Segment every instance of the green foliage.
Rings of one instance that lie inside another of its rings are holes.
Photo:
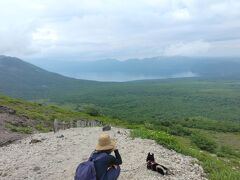
[[[13,125],[9,123],[7,123],[6,125],[5,123],[5,127],[9,129],[13,132],[16,132],[26,134],[31,134],[33,131],[31,127],[18,127]]]
[[[37,124],[35,127],[35,129],[39,131],[40,132],[45,133],[50,131],[51,129],[51,127],[47,127],[46,125],[42,124]]]
[[[77,110],[81,112],[83,112],[90,115],[91,116],[99,116],[101,114],[99,109],[96,105],[90,104],[84,104],[86,105],[79,106],[76,108],[74,109]]]
[[[200,129],[211,130],[221,132],[240,132],[240,123],[235,121],[220,121],[214,120],[207,118],[206,118],[199,116],[200,117],[185,118],[184,120],[176,121],[174,122],[180,124],[185,127],[192,128],[196,128]]]
[[[217,123],[208,123],[209,126],[196,125],[201,128],[210,128],[221,131],[224,130],[233,129],[230,131],[239,131],[239,124],[237,129],[233,127],[239,121],[240,113],[240,97],[239,93],[240,89],[240,85],[239,81],[215,80],[183,79],[176,80],[164,80],[142,81],[119,83],[100,83],[96,85],[92,85],[82,89],[78,92],[70,93],[63,97],[50,96],[52,102],[77,104],[81,103],[94,104],[101,107],[104,114],[121,119],[126,119],[130,121],[136,121],[140,122],[149,121],[176,121],[183,120],[190,117],[196,117],[203,116],[202,120],[204,121],[204,117],[222,122],[227,122],[234,125],[229,126],[227,123],[219,124],[220,127],[216,127]],[[183,122],[184,126],[188,124]],[[193,121],[190,125],[194,125]],[[228,126],[224,128],[226,124]]]
[[[88,115],[81,112],[78,112],[65,109],[55,106],[51,105],[51,106],[44,105],[36,103],[29,102],[19,99],[14,99],[9,97],[3,96],[0,95],[0,105],[8,107],[12,109],[16,110],[16,115],[20,116],[24,116],[28,118],[35,123],[28,125],[32,127],[18,127],[8,123],[4,126],[14,132],[18,132],[23,133],[30,134],[35,130],[42,132],[47,132],[51,130],[52,130],[52,122],[55,118],[56,119],[67,122],[76,120],[84,118],[85,119],[90,119],[92,118]]]
[[[196,144],[197,146],[198,147],[203,150],[205,150],[212,153],[215,152],[215,151],[217,147],[216,143],[211,138],[204,134],[197,132],[196,132],[192,134],[191,137],[192,142]]]
[[[65,121],[69,121],[83,117],[86,117],[87,115],[83,113],[69,110],[65,109],[55,106],[51,105],[51,106],[44,105],[44,106],[40,104],[29,102],[19,99],[14,99],[9,97],[3,96],[0,95],[0,104],[16,110],[17,115],[29,117],[27,118],[31,119],[36,120],[40,122],[49,122],[55,120],[53,119],[57,119]]]
[[[160,130],[165,131],[173,135],[182,136],[187,136],[191,135],[192,131],[188,128],[184,127],[177,121],[168,121],[164,120],[164,121],[157,122],[153,122],[154,125],[155,123],[155,130]]]
[[[178,145],[178,144],[175,138],[167,133],[166,132],[158,131],[149,130],[142,128],[138,129],[133,129],[131,132],[132,137],[140,137],[148,139],[152,139],[170,149],[175,149]]]
[[[234,157],[240,158],[240,152],[231,148],[228,146],[222,145],[216,154],[217,154],[217,156],[221,157],[225,157],[229,158],[227,157],[232,158],[230,157],[236,158]]]
[[[179,124],[174,124],[176,125],[173,125],[170,127],[168,132],[173,135],[182,136],[187,136],[191,135],[192,131],[187,128],[184,127]]]

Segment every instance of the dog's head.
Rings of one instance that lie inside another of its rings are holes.
[[[155,162],[154,154],[152,152],[152,154],[149,152],[146,159],[147,162],[152,161],[150,162]]]

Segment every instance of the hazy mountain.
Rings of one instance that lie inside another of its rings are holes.
[[[31,98],[38,97],[44,97],[48,98],[52,94],[68,92],[67,91],[69,88],[74,89],[80,89],[84,86],[94,82],[83,80],[79,80],[65,77],[61,75],[55,73],[49,72],[31,64],[25,62],[17,58],[4,56],[0,56],[0,92],[17,97],[27,97]]]
[[[109,60],[94,62],[73,62],[69,63],[65,62],[55,64],[53,60],[47,62],[55,66],[48,66],[48,69],[57,71],[60,73],[64,70],[63,74],[70,73],[75,74],[77,78],[78,73],[86,73],[86,78],[95,73],[96,77],[97,78],[105,76],[106,80],[112,80],[116,79],[116,74],[119,73],[119,80],[125,80],[123,78],[130,80],[141,79],[153,79],[171,77],[191,77],[197,75],[203,78],[209,78],[216,77],[222,79],[235,79],[240,77],[240,62],[235,59],[226,60],[222,59],[215,60],[215,59],[208,60],[179,58],[169,58],[161,60],[158,58],[151,58],[153,59],[134,60],[130,60],[122,62],[114,60]],[[73,97],[75,94],[78,98],[88,97],[87,92],[93,92],[100,88],[106,88],[112,84],[106,83],[102,83],[94,81],[82,80],[70,78],[54,73],[45,70],[16,58],[4,56],[0,56],[0,92],[16,97],[22,97],[28,99],[49,99],[62,97],[66,98],[69,96]]]
[[[161,79],[165,78],[186,77],[193,77],[198,76],[202,77],[227,78],[236,78],[240,77],[240,58],[210,58],[206,57],[201,58],[179,57],[154,57],[156,58],[136,59],[132,59],[124,61],[118,61],[113,59],[87,62],[85,61],[67,61],[62,60],[60,61],[52,60],[30,61],[33,63],[48,70],[62,74],[72,77],[83,79],[87,79],[105,81],[126,81],[130,80],[151,79]]]

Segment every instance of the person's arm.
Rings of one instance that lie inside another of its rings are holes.
[[[115,151],[114,149],[115,157],[111,155],[109,156],[111,157],[110,160],[110,164],[113,165],[121,165],[122,163],[121,155],[120,155],[118,150],[116,149]]]
[[[116,159],[117,159],[118,163],[118,165],[122,164],[122,159],[120,154],[119,153],[118,149],[115,149],[114,151]]]

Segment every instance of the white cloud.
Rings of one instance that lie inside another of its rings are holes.
[[[201,56],[207,53],[211,47],[210,43],[200,40],[198,41],[184,43],[182,42],[174,44],[173,44],[166,48],[164,52],[164,55],[169,56]]]
[[[191,16],[188,10],[186,9],[179,9],[175,11],[172,13],[173,18],[175,18],[177,20],[190,20],[191,18]]]
[[[48,41],[46,42],[51,41],[49,42],[53,41],[57,41],[58,40],[58,36],[56,32],[57,31],[55,31],[51,29],[44,28],[40,28],[38,29],[34,32],[32,34],[32,40],[35,41]]]
[[[110,0],[33,0],[0,0],[0,20],[1,24],[0,31],[0,54],[4,54],[17,56],[25,58],[58,57],[74,57],[82,59],[118,58],[122,59],[136,57],[146,57],[164,55],[207,55],[216,56],[220,54],[224,56],[224,50],[226,55],[232,54],[240,56],[238,41],[233,41],[240,38],[240,1],[236,0],[170,0],[124,0],[120,1]],[[222,41],[218,44],[214,41]]]

